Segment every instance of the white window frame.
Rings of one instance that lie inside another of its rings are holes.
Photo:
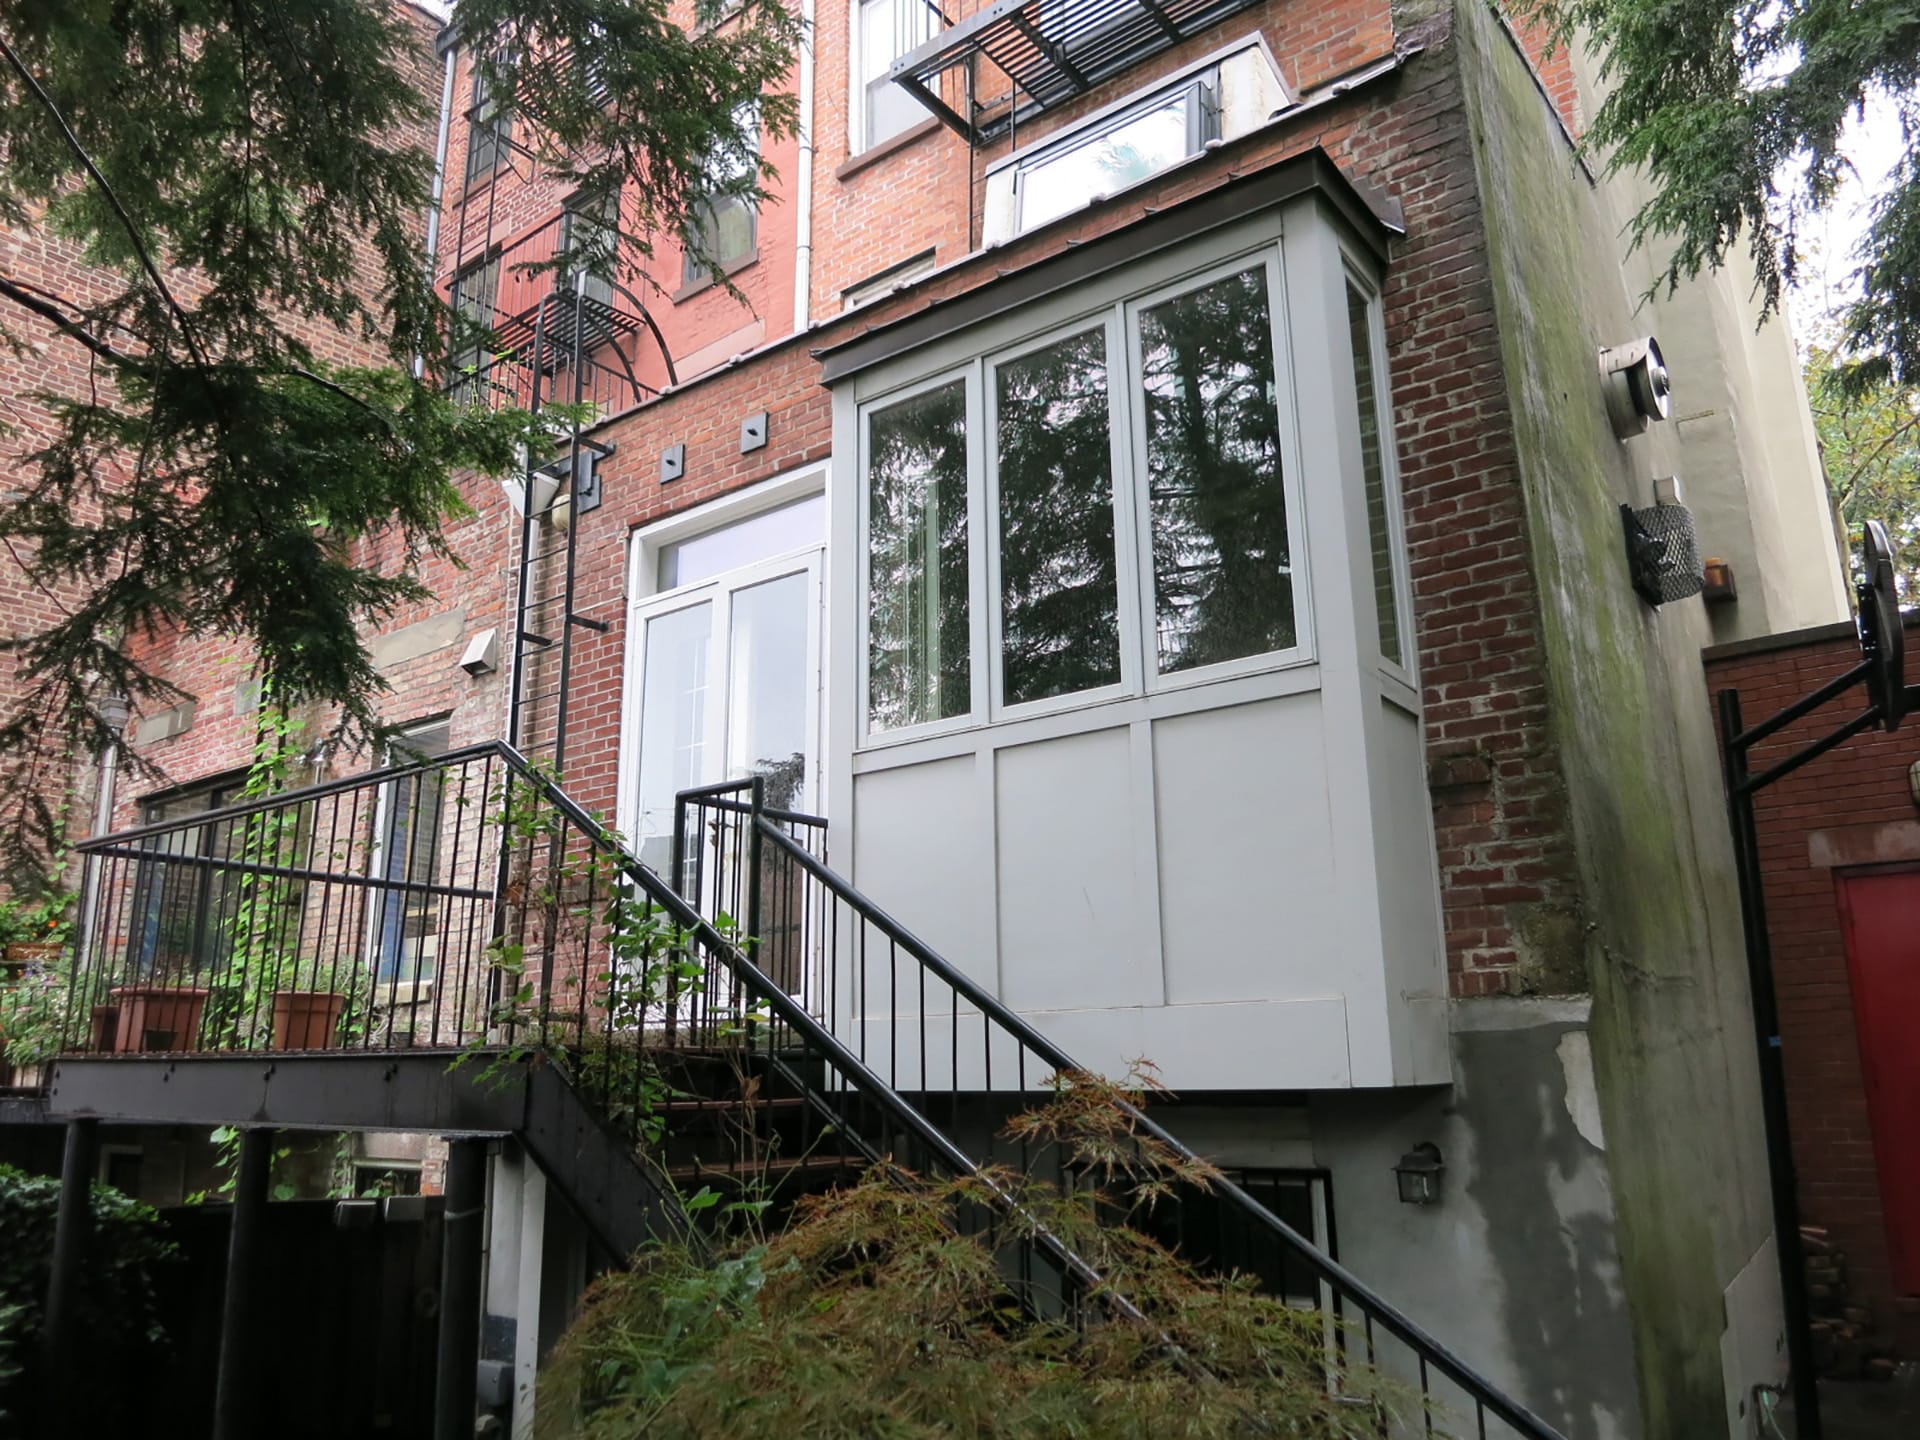
[[[1375,380],[1377,422],[1381,436],[1383,501],[1386,515],[1394,600],[1402,654],[1398,661],[1376,651],[1381,673],[1418,695],[1418,649],[1413,622],[1412,590],[1394,418],[1381,284],[1372,270],[1343,247],[1346,279],[1363,296],[1367,312],[1367,329]]]
[[[1273,234],[1229,250],[1225,258],[1201,257],[1160,276],[1123,271],[1067,320],[1048,320],[1044,329],[983,334],[972,357],[930,368],[901,383],[858,396],[856,424],[855,577],[856,750],[878,749],[1009,721],[1086,709],[1205,686],[1242,676],[1298,669],[1316,665],[1313,588],[1302,486],[1301,424],[1293,381],[1281,236]],[[1163,675],[1148,651],[1156,626],[1138,339],[1140,311],[1256,267],[1266,274],[1294,603],[1295,645]],[[1121,678],[1118,684],[1006,705],[1000,583],[997,429],[991,386],[996,367],[1096,325],[1107,326]],[[965,714],[911,726],[875,728],[870,699],[870,427],[872,414],[958,380],[965,381],[968,442],[971,706]]]
[[[984,457],[972,438],[984,429],[982,386],[983,360],[977,357],[958,367],[950,367],[895,390],[861,407],[854,475],[858,491],[857,567],[859,576],[856,657],[858,672],[857,700],[863,737],[871,730],[870,656],[871,576],[870,525],[871,497],[868,467],[871,452],[870,429],[873,414],[961,380],[963,384],[966,437],[969,627],[969,705],[961,714],[918,724],[871,731],[874,735],[897,739],[941,734],[972,727],[987,713],[989,653],[981,618],[987,599],[984,557],[981,541],[987,521]]]
[[[1312,585],[1308,574],[1306,532],[1301,493],[1300,421],[1293,382],[1286,321],[1288,306],[1279,243],[1233,257],[1168,285],[1126,301],[1126,363],[1135,489],[1139,616],[1143,632],[1141,659],[1145,691],[1151,693],[1312,662],[1315,658],[1313,647]],[[1147,658],[1146,647],[1157,633],[1150,499],[1147,493],[1145,406],[1137,402],[1144,385],[1140,367],[1140,319],[1142,312],[1251,270],[1263,263],[1268,289],[1269,325],[1274,357],[1275,403],[1280,433],[1280,455],[1294,611],[1295,643],[1290,647],[1164,674]]]
[[[862,0],[849,0],[848,65],[849,98],[848,107],[848,154],[858,156],[904,134],[910,126],[887,136],[869,138],[868,80],[864,76],[869,58],[865,51]],[[906,50],[899,50],[887,59],[889,65],[942,30],[939,14],[924,0],[908,0],[923,8],[927,21],[926,35]],[[880,0],[880,3],[902,3],[902,0]],[[934,118],[929,111],[924,118]]]
[[[1202,153],[1209,142],[1220,137],[1220,78],[1217,64],[1161,87],[1104,119],[1075,127],[1063,136],[1037,147],[1013,163],[1014,234],[1072,215],[1105,194],[1118,193],[1156,177]],[[1069,155],[1093,145],[1135,121],[1162,108],[1184,94],[1191,94],[1191,109],[1187,117],[1187,139],[1184,154],[1136,180],[1125,182],[1112,192],[1089,193],[1046,220],[1029,223],[1025,217],[1028,191],[1033,175]]]
[[[660,553],[668,546],[737,524],[794,502],[824,495],[829,501],[819,540],[750,562],[727,575],[769,567],[775,570],[763,579],[798,567],[790,563],[809,551],[815,553],[811,604],[824,605],[824,569],[831,523],[831,497],[827,495],[830,462],[820,462],[742,489],[632,531],[628,547],[621,715],[615,812],[617,829],[631,844],[638,845],[638,752],[644,670],[644,617],[672,607],[664,603],[672,596],[694,603],[726,577],[714,576],[663,590],[657,583]],[[817,809],[827,793],[827,759],[824,743],[831,639],[822,608],[815,664],[818,701],[809,718],[809,740],[815,772],[810,778]]]
[[[392,891],[379,889],[375,901],[367,906],[365,952],[367,972],[373,983],[375,1003],[390,1008],[429,1003],[438,979],[441,959],[436,930],[431,974],[404,979],[379,979],[385,959],[382,949],[386,905],[391,899],[404,906],[404,893],[396,900]],[[369,851],[368,874],[377,881],[384,881],[396,783],[390,780],[379,785],[375,810],[375,827]],[[411,722],[395,733],[385,752],[385,766],[415,764],[415,756],[404,752],[408,740],[439,730],[447,731],[447,744],[442,754],[453,751],[451,714]],[[436,927],[445,922],[439,911],[444,896],[435,896]],[[438,821],[444,826],[446,818],[443,812]]]
[[[1131,586],[1137,583],[1137,554],[1124,540],[1133,526],[1134,488],[1129,482],[1128,443],[1115,414],[1114,384],[1117,377],[1123,385],[1128,373],[1125,335],[1115,307],[1107,307],[993,354],[985,363],[987,425],[984,438],[988,521],[987,573],[991,716],[994,720],[1023,718],[1061,708],[1063,702],[1091,705],[1137,693],[1141,679],[1140,638],[1137,613],[1126,603]],[[1006,700],[1003,571],[1000,545],[1001,511],[997,369],[1064,341],[1099,328],[1105,344],[1108,383],[1109,489],[1115,549],[1116,631],[1120,670],[1118,680],[1108,685],[1015,703]]]

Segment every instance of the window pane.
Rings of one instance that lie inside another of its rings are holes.
[[[903,89],[886,79],[893,62],[930,38],[934,29],[934,12],[929,0],[863,0],[859,13],[860,77],[865,89],[865,123],[861,149],[898,134],[928,116],[927,110]]]
[[[658,565],[658,589],[665,590],[697,582],[749,564],[820,543],[824,540],[826,504],[824,494],[812,496],[661,548]]]
[[[1113,510],[1111,496],[1108,378],[1104,331],[1095,329],[999,367],[996,372],[997,428],[1004,698],[1010,705],[1115,683],[1120,679]]]
[[[645,623],[641,688],[638,793],[640,859],[662,874],[669,874],[677,792],[708,781],[704,761],[707,673],[713,605],[704,602],[653,617]]]
[[[1019,177],[1019,225],[1022,230],[1040,225],[1088,203],[1095,195],[1110,194],[1149,177],[1191,153],[1191,109],[1199,92],[1190,88],[1164,103],[1075,148],[1024,167]]]
[[[805,803],[807,720],[811,693],[808,675],[810,575],[801,571],[734,591],[732,595],[727,725],[728,779],[763,777],[765,803],[777,809],[795,809]]]
[[[871,728],[879,730],[929,722],[966,713],[970,707],[966,432],[965,382],[956,381],[871,414],[869,433],[869,699]]]
[[[1351,341],[1354,357],[1365,492],[1381,655],[1398,664],[1403,658],[1387,502],[1380,416],[1380,398],[1375,370],[1368,300],[1354,285],[1347,286]]]
[[[1159,670],[1163,674],[1295,646],[1297,638],[1277,408],[1275,366],[1265,269],[1256,267],[1142,312],[1140,326]]]
[[[429,771],[392,781],[383,797],[386,808],[381,871],[383,879],[407,885],[432,885],[446,883],[438,872],[442,857],[442,822],[446,771]],[[425,890],[381,891],[377,978],[382,982],[409,983],[433,978],[439,928],[439,897]],[[442,725],[399,738],[390,757],[390,764],[404,766],[447,753],[450,742],[448,727]]]

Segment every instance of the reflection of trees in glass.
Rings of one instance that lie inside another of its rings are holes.
[[[1142,312],[1140,322],[1159,668],[1166,673],[1294,646],[1296,630],[1275,391],[1275,366],[1265,270],[1253,268]]]
[[[1007,703],[1018,703],[1114,683],[1119,677],[1114,529],[1111,495],[1108,388],[1104,332],[1096,328],[997,368],[997,426],[1004,683]]]
[[[869,430],[869,701],[873,728],[895,728],[964,714],[970,704],[965,384],[958,380],[871,414]]]

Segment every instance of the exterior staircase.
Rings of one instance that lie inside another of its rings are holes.
[[[683,795],[669,874],[656,874],[519,752],[497,742],[87,842],[82,925],[67,1011],[67,1045],[46,1084],[47,1117],[515,1135],[615,1260],[656,1237],[698,1238],[681,1199],[707,1189],[781,1206],[877,1166],[979,1182],[984,1212],[959,1223],[988,1226],[1033,1306],[1066,1292],[1131,1311],[1088,1261],[1019,1211],[1018,1178],[1069,1187],[1075,1178],[1064,1149],[1007,1139],[1004,1121],[1082,1074],[1066,1055],[827,866],[824,821],[767,807],[758,781]],[[1347,1366],[1382,1370],[1418,1393],[1418,1410],[1381,1432],[1556,1438],[1558,1434],[1244,1191],[1223,1180],[1177,1182],[1171,1205],[1207,1204],[1238,1228],[1233,1254],[1272,1253],[1311,1281],[1329,1323],[1329,1386]],[[1193,1155],[1146,1114],[1125,1106],[1126,1127],[1140,1154]],[[334,1014],[332,1025],[294,1034],[281,1021],[302,994]]]

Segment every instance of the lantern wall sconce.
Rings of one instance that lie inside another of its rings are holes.
[[[1421,1142],[1401,1157],[1394,1167],[1400,1201],[1405,1204],[1430,1205],[1438,1202],[1445,1165],[1439,1148],[1433,1142]]]

